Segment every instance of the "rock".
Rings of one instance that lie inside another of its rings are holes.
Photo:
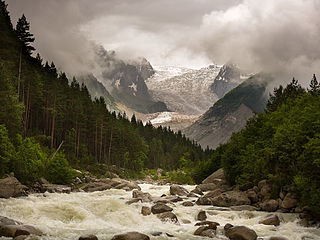
[[[136,198],[134,199],[132,199],[125,202],[127,203],[125,204],[130,205],[134,203],[140,202],[143,200]]]
[[[200,195],[203,195],[203,193],[201,189],[197,186],[196,185],[195,189],[194,189],[190,192],[193,193]]]
[[[168,196],[164,198],[170,202],[174,202],[183,201],[183,199],[181,197],[177,196]]]
[[[199,195],[192,192],[190,192],[187,196],[187,197],[194,198],[199,197]]]
[[[28,225],[0,225],[0,236],[9,237],[16,237],[20,235],[31,235],[29,234],[37,235],[39,236],[43,234],[40,230],[32,226]]]
[[[196,222],[195,226],[201,226],[206,225],[211,226],[209,227],[215,230],[218,228],[216,227],[220,225],[220,224],[216,222],[208,221],[202,221],[197,223]]]
[[[158,232],[152,232],[151,235],[154,236],[162,236],[160,235],[164,234],[169,237],[174,237],[174,236],[168,233]]]
[[[215,236],[215,232],[217,232],[213,229],[212,229],[208,226],[202,226],[198,228],[194,233],[194,235],[198,236],[202,236],[212,238],[216,237]]]
[[[260,191],[260,195],[264,198],[262,199],[269,199],[271,196],[271,192],[272,188],[271,185],[267,184],[263,186]]]
[[[212,200],[210,198],[204,197],[200,197],[196,202],[197,205],[212,205]]]
[[[259,209],[259,208],[249,205],[242,205],[238,206],[231,206],[230,209],[234,211],[258,211]]]
[[[239,190],[242,191],[246,191],[252,188],[253,188],[253,184],[251,183],[247,183],[245,184],[244,184],[240,186],[239,185]]]
[[[184,188],[178,185],[173,185],[171,186],[170,187],[170,194],[173,195],[183,196],[187,196],[189,192]]]
[[[8,177],[1,179],[0,180],[0,198],[4,198],[17,197],[21,196],[26,195],[26,191],[28,188],[20,183],[16,178],[12,176],[8,176]]]
[[[88,192],[103,191],[106,190],[111,189],[112,187],[111,185],[103,182],[91,182],[87,184],[80,189],[85,190],[83,191]]]
[[[158,215],[156,216],[164,222],[169,221],[174,223],[177,224],[179,223],[177,216],[174,213],[170,212],[162,212],[164,213],[156,214]]]
[[[213,183],[207,183],[205,184],[201,184],[197,186],[202,192],[212,191],[218,189],[219,187],[217,184]]]
[[[270,225],[279,226],[280,224],[280,220],[278,216],[273,214],[274,215],[269,215],[264,219],[260,221],[259,220],[259,224]]]
[[[0,225],[22,225],[22,223],[6,217],[0,216]]]
[[[190,224],[191,222],[192,221],[185,219],[183,219],[181,220],[183,224]]]
[[[228,223],[224,226],[224,230],[225,232],[232,228],[233,226],[234,225]]]
[[[244,226],[235,226],[230,228],[225,231],[225,234],[229,239],[234,240],[255,240],[257,239],[257,235],[255,231],[248,228]]]
[[[295,208],[297,206],[298,202],[298,200],[297,200],[295,195],[291,193],[288,193],[283,200],[281,206],[281,208],[288,209]]]
[[[255,203],[259,201],[257,193],[253,190],[248,190],[247,192],[247,196],[253,204],[254,203]]]
[[[150,239],[147,235],[137,232],[128,232],[128,233],[116,235],[111,239],[113,240],[150,240]]]
[[[220,195],[221,194],[221,190],[220,189],[216,189],[216,190],[211,191],[205,194],[203,197],[209,198],[213,198]]]
[[[196,219],[200,221],[203,221],[207,219],[206,212],[204,211],[200,211],[197,215]]]
[[[260,206],[263,211],[272,212],[276,211],[278,208],[278,201],[277,201],[273,199],[269,200],[265,200],[261,205],[260,203]]]
[[[78,184],[82,184],[82,180],[78,177],[77,176],[74,180],[75,183]]]
[[[151,210],[150,207],[146,206],[142,206],[142,207],[141,211],[142,215],[146,216],[151,214]]]
[[[79,237],[79,240],[98,240],[97,236],[93,235],[83,235]]]
[[[244,205],[250,205],[251,202],[250,201],[244,192],[236,191],[230,191],[223,193],[216,197],[212,199],[212,204],[216,206],[222,207],[226,207]]]
[[[205,179],[201,182],[204,183],[211,183],[216,179],[225,179],[224,171],[223,168],[220,168]]]
[[[264,180],[259,181],[258,186],[258,188],[261,190],[266,184],[267,186],[267,180],[264,179]]]
[[[158,203],[156,204],[155,205],[151,207],[151,211],[153,214],[157,214],[167,212],[171,212],[173,209],[170,207],[164,204]]]
[[[282,237],[271,237],[267,240],[290,240],[288,238]]]
[[[259,188],[260,187],[255,186],[251,189],[256,193],[258,193],[260,191]]]
[[[68,193],[68,195],[71,191],[71,187],[65,185],[49,184],[44,184],[41,186],[42,192],[47,192],[45,191],[52,193]]]
[[[13,240],[39,240],[41,239],[37,236],[33,235],[20,235],[16,237],[15,236]]]
[[[148,193],[143,192],[139,190],[134,190],[132,193],[133,198],[136,198],[141,199],[142,202],[148,202],[152,201],[152,196]]]
[[[194,206],[194,204],[192,202],[188,201],[184,202],[181,204],[184,206]]]

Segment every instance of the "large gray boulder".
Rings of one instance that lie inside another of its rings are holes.
[[[229,191],[221,194],[214,198],[212,198],[212,203],[214,206],[225,207],[235,206],[244,205],[250,205],[251,202],[250,201],[244,192],[236,191]]]
[[[92,182],[90,183],[89,183],[83,186],[84,187],[80,188],[86,192],[90,192],[101,191],[107,190],[112,188],[112,186],[106,183],[102,182]]]
[[[279,226],[280,224],[280,220],[278,216],[273,214],[274,215],[269,215],[265,218],[259,221],[259,224],[270,225]]]
[[[78,240],[98,240],[97,236],[91,234],[89,235],[84,235],[80,236]]]
[[[26,195],[26,191],[28,188],[20,183],[16,178],[12,176],[8,176],[8,177],[1,179],[0,180],[0,198],[4,198],[17,197],[21,196]]]
[[[164,213],[157,214],[157,216],[160,220],[164,222],[168,222],[168,221],[176,224],[180,224],[179,223],[177,216],[174,213],[170,212],[162,212]]]
[[[22,235],[34,235],[41,236],[43,233],[38,229],[32,226],[28,225],[0,225],[0,237],[9,237],[13,238]]]
[[[150,240],[150,239],[147,235],[137,232],[128,232],[128,233],[116,235],[111,239],[113,240]]]
[[[148,202],[152,201],[152,197],[150,193],[139,191],[141,190],[134,190],[132,193],[132,197],[134,198],[141,199],[142,202]]]
[[[269,200],[265,200],[262,204],[261,202],[260,206],[263,211],[272,212],[276,211],[278,208],[278,201],[277,201],[273,199]]]
[[[295,194],[289,193],[288,193],[283,200],[281,206],[281,208],[288,209],[295,208],[297,206],[298,202],[298,201]]]
[[[164,204],[158,203],[156,204],[155,205],[151,207],[151,211],[153,214],[157,214],[167,212],[171,212],[173,209],[170,207]]]
[[[234,240],[255,240],[257,239],[257,235],[255,231],[244,226],[235,226],[230,228],[229,228],[225,230],[225,234],[229,239]]]
[[[207,237],[212,238],[216,237],[215,236],[216,230],[211,228],[210,226],[202,226],[195,230],[194,235],[199,236]]]
[[[183,196],[187,196],[189,192],[184,188],[178,185],[173,185],[171,186],[170,187],[170,194],[173,195]]]
[[[225,179],[224,170],[221,168],[220,168],[205,179],[201,182],[204,184],[211,183],[215,183],[216,179],[226,180]]]

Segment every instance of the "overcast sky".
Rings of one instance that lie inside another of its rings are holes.
[[[154,65],[174,65],[198,68],[213,63],[222,64],[231,60],[247,71],[257,71],[261,70],[285,73],[288,78],[294,76],[301,79],[310,79],[313,73],[319,73],[320,65],[320,0],[314,0],[45,0],[7,0],[13,22],[24,13],[31,24],[31,30],[36,38],[35,46],[42,56],[55,62],[65,70],[74,73],[92,68],[92,42],[103,45],[107,50],[116,50],[122,58],[132,58],[138,56],[144,56]]]

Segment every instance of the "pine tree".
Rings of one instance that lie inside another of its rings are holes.
[[[315,74],[313,74],[313,76],[309,86],[310,86],[311,89],[310,90],[311,93],[313,94],[319,91],[320,89],[320,83],[318,82]]]
[[[35,49],[35,48],[30,45],[30,44],[34,42],[35,38],[32,36],[34,35],[29,32],[30,28],[30,24],[27,20],[24,14],[23,14],[21,18],[19,18],[19,19],[16,26],[16,32],[17,36],[24,45],[23,50],[30,56]]]

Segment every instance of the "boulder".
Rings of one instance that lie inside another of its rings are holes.
[[[187,219],[183,219],[181,220],[183,224],[190,224],[191,222],[191,221]]]
[[[260,190],[260,197],[261,195],[263,199],[269,199],[271,196],[272,187],[271,185],[267,183],[267,184],[263,186]]]
[[[210,228],[215,230],[218,228],[216,227],[220,225],[220,224],[216,222],[208,221],[203,221],[196,223],[195,226],[202,226],[206,225],[211,227]]]
[[[167,212],[171,212],[173,209],[170,207],[164,204],[158,203],[156,204],[155,205],[151,207],[151,211],[153,214],[157,214]]]
[[[89,235],[83,235],[79,237],[79,240],[98,240],[97,236],[91,234]]]
[[[278,201],[273,199],[269,200],[265,200],[261,205],[260,203],[260,206],[263,211],[272,212],[276,211],[278,208]]]
[[[291,193],[288,193],[283,200],[281,206],[281,208],[288,209],[295,208],[297,206],[298,202],[298,201],[295,195]]]
[[[201,184],[197,186],[202,192],[212,191],[218,189],[219,187],[220,186],[214,183],[207,183],[205,184]]]
[[[244,226],[235,226],[230,228],[225,231],[225,234],[229,239],[234,240],[255,240],[257,239],[257,235],[255,231]]]
[[[142,202],[148,202],[152,201],[152,196],[148,193],[143,192],[139,190],[134,190],[132,193],[133,198],[141,199]]]
[[[259,221],[259,224],[270,225],[279,226],[280,224],[280,220],[278,216],[273,214],[272,215],[268,215],[267,217],[262,220]]]
[[[259,208],[249,205],[242,205],[238,206],[231,206],[230,209],[234,211],[258,211],[259,209]]]
[[[200,195],[203,195],[203,193],[201,189],[197,186],[196,185],[195,189],[194,189],[190,192],[193,193]]]
[[[0,216],[0,225],[22,225],[22,223],[6,217],[2,216]]]
[[[112,186],[111,185],[103,182],[93,182],[89,183],[82,187],[81,189],[85,191],[86,192],[105,191],[103,190],[107,190],[112,188]]]
[[[203,211],[200,211],[197,215],[196,219],[200,221],[203,221],[207,219],[206,212],[202,210]]]
[[[199,197],[199,195],[192,192],[191,192],[186,196],[191,198],[195,198]]]
[[[175,214],[171,212],[162,212],[164,213],[157,214],[157,216],[160,220],[161,218],[161,221],[165,222],[169,221],[174,223],[177,224],[179,223],[177,216]]]
[[[177,196],[166,196],[165,199],[166,200],[170,202],[176,202],[183,201],[183,199],[181,197]]]
[[[189,192],[184,188],[178,185],[173,185],[171,186],[170,187],[170,194],[173,195],[183,196],[187,196]]]
[[[8,177],[1,179],[0,180],[0,198],[4,198],[17,197],[25,195],[28,188],[20,183],[16,178],[12,176],[8,176]]]
[[[20,235],[18,236],[13,238],[13,240],[39,240],[41,239],[37,236],[33,235]]]
[[[284,237],[280,237],[274,236],[275,237],[271,237],[267,240],[289,240],[289,239]]]
[[[212,200],[210,198],[204,197],[200,197],[196,202],[197,205],[212,205]]]
[[[244,192],[236,191],[227,191],[229,192],[225,192],[216,197],[212,199],[212,204],[216,206],[222,207],[226,207],[244,205],[250,205],[251,202]]]
[[[151,214],[151,210],[150,207],[146,206],[142,206],[142,207],[141,211],[142,215],[146,216]]]
[[[259,200],[257,193],[252,189],[247,191],[247,196],[250,200],[252,203],[257,203]]]
[[[1,236],[8,237],[16,237],[22,235],[31,235],[29,234],[37,235],[39,236],[43,234],[40,230],[32,226],[28,225],[0,225],[0,238]]]
[[[267,180],[264,179],[264,180],[259,181],[258,186],[259,189],[261,190],[264,186],[268,184]]]
[[[150,239],[147,235],[137,232],[128,232],[128,233],[116,235],[111,239],[113,240],[150,240]]]
[[[202,226],[198,228],[194,233],[194,235],[199,236],[207,237],[212,238],[216,237],[215,236],[216,231],[213,229],[212,229],[208,226]]]
[[[42,192],[46,192],[46,191],[50,193],[68,193],[68,195],[71,191],[71,187],[65,185],[49,184],[42,184],[41,188]]]
[[[142,200],[137,198],[136,198],[126,201],[126,204],[129,205],[134,204],[132,203],[142,202]]]
[[[214,182],[215,179],[223,179],[223,180],[225,179],[224,170],[221,168],[220,168],[205,179],[201,182],[205,184],[207,183],[211,183]]]
[[[209,198],[213,198],[220,195],[222,193],[220,189],[216,189],[216,190],[211,191],[205,194],[203,197]]]
[[[182,205],[187,207],[191,206],[195,206],[194,205],[191,201],[185,201],[187,202],[183,202]]]

